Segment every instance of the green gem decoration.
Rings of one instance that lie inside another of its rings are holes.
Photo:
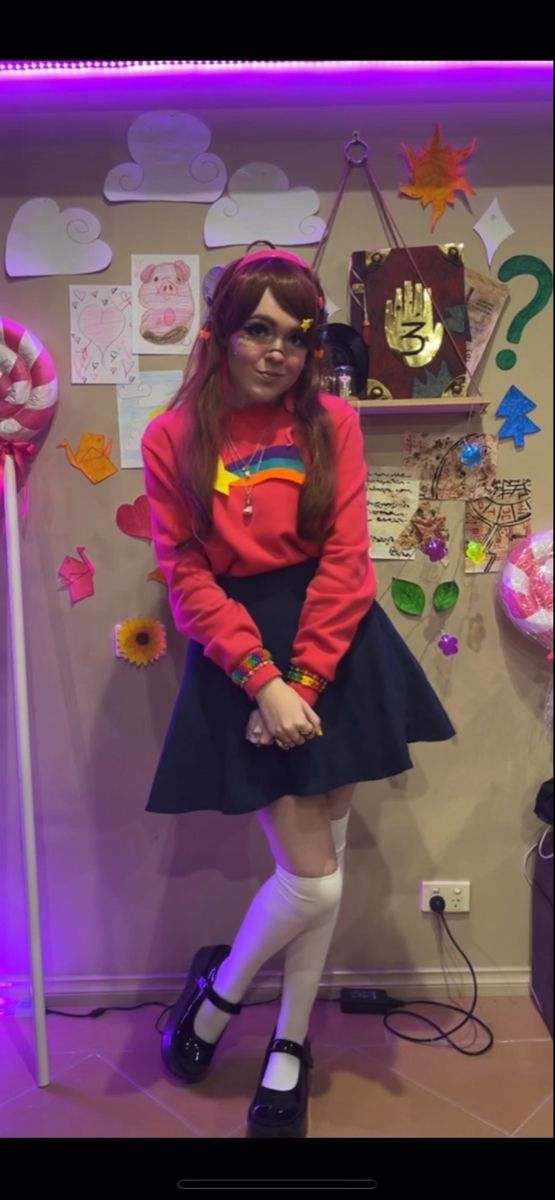
[[[422,588],[417,584],[407,580],[394,578],[391,587],[393,599],[396,606],[400,611],[414,615],[421,615],[424,610],[425,604],[425,594]]]
[[[453,608],[457,602],[460,592],[458,584],[454,581],[449,581],[439,584],[433,595],[433,606],[438,611],[445,611]]]

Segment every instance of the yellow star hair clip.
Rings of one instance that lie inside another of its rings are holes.
[[[306,333],[311,327],[314,323],[314,319],[304,318],[300,323],[300,327],[302,332]]]

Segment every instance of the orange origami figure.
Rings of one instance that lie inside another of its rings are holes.
[[[68,459],[71,465],[82,471],[93,484],[103,481],[119,470],[111,461],[109,457],[112,449],[112,441],[107,442],[104,435],[87,432],[82,435],[76,453],[74,454],[67,439],[58,444],[58,448],[65,448]]]
[[[454,205],[456,191],[461,191],[472,195],[477,194],[464,177],[461,163],[470,156],[476,145],[476,139],[464,149],[454,150],[451,145],[441,146],[440,126],[436,125],[434,135],[430,144],[418,155],[407,145],[401,144],[407,156],[412,174],[413,183],[399,186],[400,192],[414,199],[420,199],[423,207],[433,203],[432,218],[432,231],[445,209],[447,204]]]
[[[167,587],[167,582],[165,576],[160,568],[157,568],[148,574],[148,580],[154,580]]]

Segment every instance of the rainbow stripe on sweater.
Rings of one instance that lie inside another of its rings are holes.
[[[242,474],[249,461],[249,455],[225,463],[219,456],[214,489],[227,495],[231,486],[256,485],[270,479],[285,479],[302,486],[306,478],[306,467],[300,450],[296,445],[286,444],[272,446],[264,450],[262,457],[258,456],[250,467],[250,475],[248,479]]]

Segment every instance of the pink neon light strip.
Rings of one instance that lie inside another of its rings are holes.
[[[471,61],[369,61],[349,60],[342,61],[218,60],[72,60],[26,61],[6,60],[0,62],[0,74],[8,74],[13,77],[19,77],[54,74],[91,74],[112,72],[141,73],[157,73],[177,71],[212,72],[242,72],[246,71],[295,72],[300,71],[317,74],[329,72],[373,71],[381,73],[408,72],[458,71],[485,68],[504,70],[521,69],[528,71],[543,70],[554,65],[551,60]]]

